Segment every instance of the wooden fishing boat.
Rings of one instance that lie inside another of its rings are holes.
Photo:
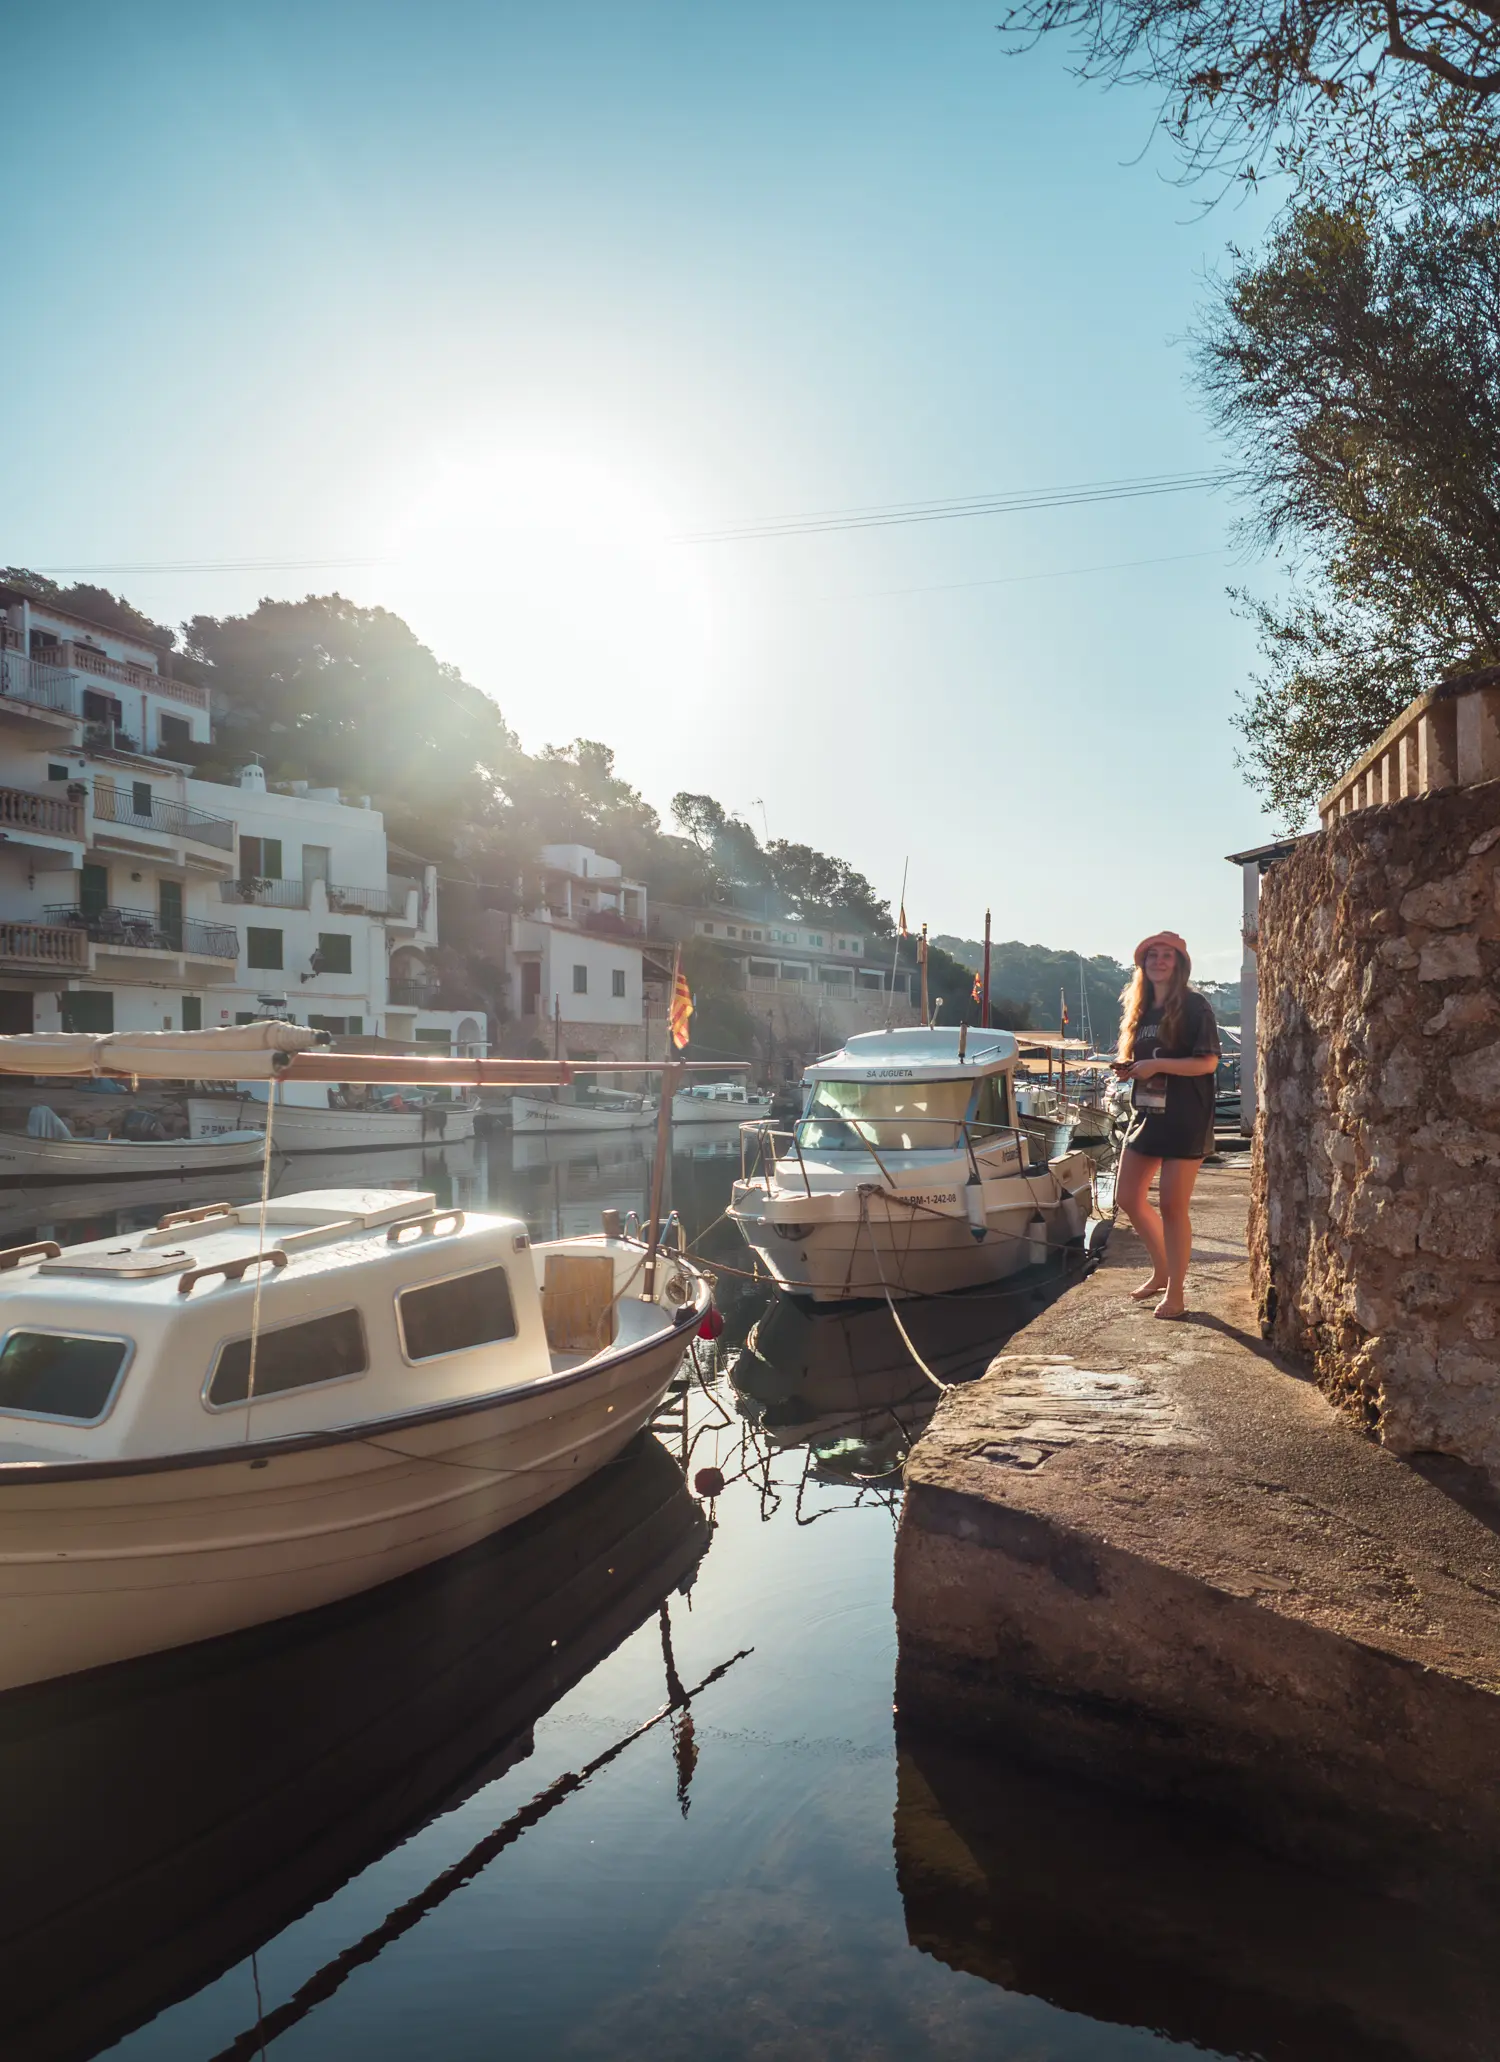
[[[203,1174],[256,1168],[264,1154],[264,1129],[232,1129],[213,1137],[137,1140],[0,1134],[0,1186],[8,1188],[31,1184],[180,1176],[187,1180]]]
[[[512,1129],[517,1133],[546,1133],[650,1130],[657,1124],[658,1106],[655,1100],[626,1092],[597,1088],[582,1098],[553,1100],[545,1096],[519,1093],[511,1096]]]
[[[676,1092],[672,1099],[672,1121],[674,1125],[720,1124],[764,1119],[771,1115],[772,1098],[770,1094],[750,1088],[742,1081],[716,1081],[698,1083]]]
[[[274,1143],[289,1154],[364,1151],[453,1143],[475,1137],[476,1102],[433,1098],[395,1109],[381,1102],[342,1100],[338,1088],[308,1087],[298,1092],[279,1092],[273,1119]],[[265,1130],[266,1096],[249,1090],[239,1095],[190,1096],[187,1102],[191,1137],[208,1140],[249,1127]]]
[[[653,1414],[710,1299],[707,1280],[675,1255],[650,1264],[641,1242],[604,1236],[533,1244],[517,1219],[436,1210],[431,1194],[369,1190],[322,1191],[182,1213],[152,1230],[61,1249],[52,1241],[0,1255],[0,1689],[189,1643],[329,1603],[448,1556],[524,1517],[611,1459]]]

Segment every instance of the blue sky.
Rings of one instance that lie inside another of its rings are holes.
[[[528,746],[598,735],[664,815],[677,788],[707,789],[763,827],[844,854],[894,896],[908,852],[912,918],[975,935],[991,901],[998,935],[1123,956],[1144,931],[1182,929],[1206,975],[1237,969],[1238,880],[1221,856],[1271,830],[1235,767],[1230,715],[1255,653],[1223,590],[1273,579],[1228,549],[1229,502],[1207,494],[733,545],[683,542],[692,532],[779,516],[1200,469],[1220,459],[1192,393],[1182,341],[1228,240],[1253,241],[1261,217],[1228,207],[1204,216],[1149,138],[1150,104],[1073,82],[1060,49],[1003,57],[993,0],[768,0],[748,10],[704,0],[457,4],[53,4],[10,21],[0,169],[18,247],[2,354],[10,408],[0,558],[36,566],[168,568],[94,575],[167,621],[329,587],[390,607],[497,700]],[[223,560],[273,562],[274,571],[221,572]]]

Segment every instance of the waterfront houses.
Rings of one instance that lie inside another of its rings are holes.
[[[505,966],[510,1019],[506,1040],[517,1055],[560,1052],[572,1058],[639,1060],[659,1052],[664,1035],[665,981],[670,971],[648,944],[648,890],[643,883],[625,878],[619,862],[578,843],[543,846],[520,911],[492,913],[490,947]]]
[[[241,769],[233,786],[194,777],[193,762],[212,741],[210,691],[173,675],[170,650],[40,603],[21,590],[0,586],[0,1031],[193,1029],[276,1015],[342,1034],[372,1033],[458,1051],[485,1047],[488,1035],[484,1010],[438,1009],[429,956],[438,943],[436,868],[416,861],[391,870],[382,816],[364,800],[297,783],[273,793],[256,763]]]

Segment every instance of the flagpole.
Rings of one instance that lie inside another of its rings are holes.
[[[927,1023],[929,1015],[928,948],[927,937],[928,925],[924,922],[922,928],[918,951],[921,977],[921,1016],[924,1027]]]
[[[642,1300],[654,1302],[656,1263],[660,1229],[662,1185],[671,1146],[672,1101],[682,1075],[681,1062],[674,1063],[673,1017],[677,986],[681,970],[681,946],[679,942],[675,947],[667,1019],[667,1038],[666,1063],[662,1074],[655,1147],[652,1170],[648,1239],[643,1281]]]
[[[991,937],[991,912],[987,907],[985,915],[983,950],[983,982],[981,1027],[990,1028]]]
[[[908,875],[909,856],[904,860],[901,890],[898,907],[898,925],[888,992],[888,1003],[884,1028],[889,1031],[894,1008],[894,983],[899,960],[899,954],[905,919],[904,901]]]

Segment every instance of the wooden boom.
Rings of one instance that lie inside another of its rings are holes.
[[[410,1086],[462,1086],[525,1090],[530,1088],[568,1085],[580,1074],[617,1073],[660,1073],[674,1065],[687,1074],[704,1073],[718,1077],[749,1070],[750,1061],[684,1063],[662,1059],[641,1061],[600,1060],[596,1061],[455,1058],[448,1056],[391,1055],[312,1050],[294,1054],[273,1076],[278,1081]]]

